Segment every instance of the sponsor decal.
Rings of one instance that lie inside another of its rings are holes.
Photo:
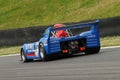
[[[29,50],[26,52],[30,53],[35,52],[35,50]]]
[[[95,36],[97,35],[91,35],[87,36],[87,38],[97,37]]]

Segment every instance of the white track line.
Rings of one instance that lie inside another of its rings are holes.
[[[120,48],[120,46],[111,46],[109,47],[103,47],[100,49],[105,49],[116,48]],[[15,56],[20,55],[18,54],[13,54],[9,55],[4,55],[0,56],[0,57],[4,57]]]
[[[100,49],[105,49],[116,48],[120,48],[120,46],[111,46],[109,47],[103,47]]]
[[[20,55],[18,54],[13,54],[9,55],[4,55],[0,56],[0,57],[4,57],[15,56]]]

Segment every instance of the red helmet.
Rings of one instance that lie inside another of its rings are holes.
[[[55,24],[54,26],[55,28],[59,28],[65,26],[62,24]]]

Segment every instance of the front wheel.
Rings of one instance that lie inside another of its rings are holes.
[[[92,54],[99,53],[100,49],[100,47],[96,47],[92,48],[86,48],[85,53],[88,54]]]
[[[25,54],[23,49],[21,49],[21,56],[22,62],[25,62],[23,63],[33,61],[33,59],[27,59],[27,58]]]

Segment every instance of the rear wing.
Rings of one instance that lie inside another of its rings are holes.
[[[83,28],[88,26],[93,27],[98,27],[98,25],[100,21],[101,20],[97,20],[95,21],[84,23],[77,24],[71,25],[67,25],[66,27],[56,28],[51,28],[51,31],[62,30],[70,29]],[[92,27],[92,29],[93,29],[93,28]]]
[[[58,30],[66,30],[66,31],[71,33],[70,28],[71,29],[75,29],[80,28],[90,27],[90,31],[93,33],[96,33],[94,34],[99,35],[99,32],[98,25],[100,21],[101,20],[97,20],[95,21],[84,23],[76,24],[70,25],[64,26],[66,27],[56,28],[50,28],[50,31],[49,36],[50,38],[50,34],[51,32],[54,36],[54,32]],[[71,35],[72,35],[73,34],[71,34]]]

